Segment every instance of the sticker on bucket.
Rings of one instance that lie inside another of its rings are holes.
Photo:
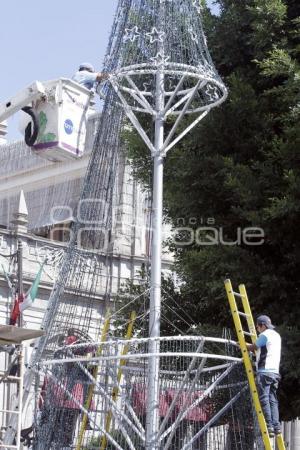
[[[68,133],[69,135],[73,133],[73,129],[74,127],[73,123],[70,119],[66,119],[64,123],[64,129],[67,135]]]

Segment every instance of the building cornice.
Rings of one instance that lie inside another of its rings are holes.
[[[83,177],[88,165],[90,154],[89,153],[80,159],[52,165],[32,168],[26,171],[18,172],[12,175],[10,174],[0,177],[0,199],[6,198],[15,195],[19,195],[21,188],[25,192],[29,192],[41,188],[58,184],[66,180],[66,179],[71,180]]]

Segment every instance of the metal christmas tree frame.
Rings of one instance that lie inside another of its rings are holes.
[[[163,195],[163,162],[167,152],[207,115],[210,110],[224,101],[227,95],[227,90],[219,77],[210,57],[201,23],[201,8],[199,0],[131,0],[124,0],[119,2],[116,21],[115,44],[112,48],[109,58],[117,54],[121,56],[114,68],[114,74],[111,78],[111,82],[129,119],[151,152],[153,159],[153,221],[151,272],[150,317],[149,336],[151,338],[149,351],[151,355],[149,362],[146,449],[158,449],[159,409],[159,343],[160,331],[161,285],[162,219]],[[150,133],[142,125],[142,120],[145,115],[150,117],[154,124],[154,135],[152,140],[148,119],[147,123]],[[187,115],[194,117],[180,128],[182,120]],[[171,127],[166,130],[165,124],[169,118],[173,121]]]

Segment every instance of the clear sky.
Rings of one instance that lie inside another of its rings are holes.
[[[1,2],[0,13],[1,70],[0,75],[0,102],[5,101],[35,80],[42,81],[62,77],[71,77],[81,62],[90,62],[101,71],[103,59],[106,49],[113,19],[117,4],[117,0],[89,0],[85,2],[76,0],[53,0],[46,2],[39,0],[6,0]],[[8,138],[12,140],[22,138],[18,131],[18,114],[9,121]],[[208,0],[208,4],[213,2]]]

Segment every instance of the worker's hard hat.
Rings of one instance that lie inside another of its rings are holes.
[[[95,72],[93,65],[89,63],[82,63],[81,65],[80,63],[79,70],[87,70],[91,72]]]
[[[266,315],[260,315],[257,319],[257,324],[262,325],[262,324],[266,326],[269,329],[274,329],[275,327],[272,323],[270,317]]]

